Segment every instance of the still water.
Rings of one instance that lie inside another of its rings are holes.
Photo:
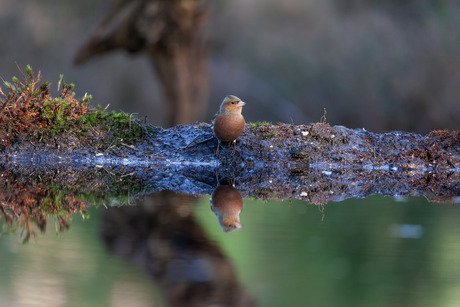
[[[246,199],[238,218],[243,227],[230,232],[224,232],[210,206],[209,196],[194,198],[167,193],[157,193],[120,207],[91,206],[84,214],[77,212],[71,216],[68,228],[60,232],[58,218],[49,217],[45,233],[34,226],[29,241],[23,245],[24,233],[21,224],[12,229],[1,220],[0,253],[0,306],[310,306],[460,306],[460,209],[459,205],[432,203],[421,197],[396,199],[380,196],[334,202],[319,206],[297,200],[287,201]]]

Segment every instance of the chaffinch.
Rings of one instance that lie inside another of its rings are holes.
[[[244,129],[245,125],[245,121],[242,115],[242,108],[246,103],[242,101],[238,97],[231,95],[227,95],[224,99],[220,107],[219,112],[216,118],[213,123],[213,130],[215,135],[219,141],[217,152],[217,154],[219,150],[220,142],[235,142],[238,137],[240,136]]]
[[[232,186],[228,185],[219,185],[213,192],[210,200],[211,204],[211,208],[214,213],[217,217],[220,225],[223,231],[228,232],[241,228],[242,226],[239,219],[239,215],[243,208],[243,199],[237,189]]]

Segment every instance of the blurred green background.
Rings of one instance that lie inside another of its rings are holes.
[[[211,85],[209,119],[215,113],[224,95],[233,94],[248,102],[245,113],[248,122],[261,120],[291,122],[298,124],[319,121],[326,107],[328,123],[363,128],[373,131],[405,130],[423,133],[436,129],[458,129],[460,85],[460,2],[453,0],[390,1],[360,0],[297,0],[275,1],[239,0],[229,1],[204,1],[210,12],[209,24],[206,30],[209,43]],[[77,96],[81,97],[86,92],[93,94],[95,104],[110,105],[114,109],[147,115],[150,122],[159,125],[163,117],[162,97],[152,69],[145,58],[118,52],[93,60],[81,67],[73,67],[72,60],[76,52],[105,14],[110,4],[109,0],[85,0],[81,1],[59,0],[0,0],[0,74],[6,81],[18,74],[15,61],[22,67],[29,63],[35,70],[42,70],[44,80],[57,82],[60,73],[64,74],[65,80],[76,83]]]
[[[458,306],[460,282],[459,238],[460,234],[460,207],[429,203],[424,198],[402,199],[398,202],[388,197],[375,196],[369,198],[327,204],[324,209],[324,219],[319,207],[298,201],[277,201],[265,202],[247,199],[240,217],[244,227],[232,233],[223,233],[209,206],[209,197],[204,197],[193,206],[195,215],[210,237],[217,242],[234,264],[241,282],[255,298],[259,306]],[[165,306],[162,296],[140,267],[108,254],[100,238],[100,216],[107,208],[90,208],[89,219],[83,221],[80,216],[75,215],[68,231],[57,235],[51,218],[46,234],[38,234],[37,240],[24,246],[20,244],[19,233],[2,237],[0,241],[0,262],[2,269],[0,276],[0,306]],[[418,232],[397,231],[403,225],[417,226]]]

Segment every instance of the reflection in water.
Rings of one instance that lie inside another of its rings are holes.
[[[76,211],[84,215],[87,206],[98,205],[109,206],[113,204],[120,205],[129,204],[135,199],[156,191],[170,190],[191,195],[211,194],[216,185],[216,169],[212,165],[162,164],[134,164],[125,165],[108,159],[104,168],[97,168],[98,163],[104,165],[103,161],[82,160],[77,156],[66,160],[56,156],[23,156],[18,155],[0,162],[0,220],[5,220],[9,229],[25,229],[24,242],[36,235],[31,225],[36,224],[40,230],[44,229],[48,214],[57,218],[60,230],[68,228],[68,220]],[[342,201],[349,198],[362,198],[377,194],[396,197],[405,197],[422,195],[433,201],[458,203],[460,194],[460,181],[459,172],[452,169],[447,171],[427,172],[411,170],[358,168],[345,165],[331,169],[331,165],[315,164],[286,164],[272,165],[253,163],[246,165],[240,163],[232,164],[230,168],[223,168],[221,175],[225,177],[237,177],[239,181],[238,190],[233,201],[221,201],[220,193],[226,195],[225,189],[214,191],[212,207],[224,232],[242,227],[238,215],[243,206],[241,197],[254,197],[265,200],[276,199],[298,199],[318,205],[326,204],[331,201]]]
[[[86,206],[91,205],[78,198],[75,193],[68,193],[51,185],[47,185],[42,182],[40,177],[36,178],[36,181],[26,181],[22,178],[13,172],[4,171],[0,173],[0,220],[4,219],[9,232],[12,229],[20,229],[23,236],[23,243],[27,243],[31,237],[37,238],[37,234],[33,228],[33,223],[37,226],[40,232],[44,232],[46,228],[48,216],[55,216],[60,231],[70,228],[68,221],[74,212],[79,212],[85,215]]]
[[[245,202],[245,218],[251,221],[244,230],[230,235],[219,233],[227,240],[238,239],[237,244],[231,245],[231,251],[245,258],[237,264],[246,279],[260,284],[249,283],[251,295],[243,287],[231,262],[217,245],[209,239],[192,214],[191,205],[194,197],[162,191],[168,189],[185,192],[191,195],[212,194],[211,208],[224,230],[238,229],[241,225],[239,215],[243,207],[242,197],[300,199],[318,204],[375,194],[398,196],[424,195],[429,199],[458,201],[460,181],[457,172],[421,173],[398,171],[338,169],[331,171],[312,164],[308,167],[273,169],[255,164],[241,171],[238,164],[234,165],[239,183],[238,191],[230,185],[220,183],[216,188],[215,170],[208,166],[165,166],[156,168],[149,164],[142,166],[117,166],[98,169],[90,165],[86,168],[59,164],[34,167],[12,163],[3,168],[0,163],[0,220],[14,229],[24,229],[26,242],[33,234],[32,225],[36,224],[43,231],[49,217],[56,217],[61,228],[69,227],[67,221],[76,211],[84,215],[89,205],[103,205],[109,207],[104,216],[101,233],[105,244],[112,253],[136,263],[155,280],[165,297],[172,306],[251,306],[255,304],[251,296],[256,296],[258,301],[270,301],[274,307],[282,304],[277,298],[284,300],[302,296],[303,303],[312,297],[335,301],[329,304],[311,304],[317,306],[336,306],[350,293],[356,293],[363,289],[360,277],[352,280],[353,275],[360,275],[366,280],[374,278],[388,288],[409,291],[407,285],[416,285],[415,276],[425,276],[433,269],[425,264],[439,262],[429,259],[435,250],[433,228],[438,219],[428,214],[425,222],[409,211],[413,207],[397,205],[370,218],[368,214],[376,212],[371,200],[357,210],[351,203],[346,206],[333,206],[325,221],[304,213],[316,209],[299,202],[297,214],[285,206],[275,206],[255,212],[251,199]],[[291,293],[292,284],[307,284],[310,277],[315,282],[305,287],[311,292]],[[457,238],[455,232],[449,241],[438,240],[446,249],[452,248]],[[377,283],[369,289],[367,297],[373,297],[382,287]],[[206,205],[204,211],[211,217],[210,225],[217,227],[214,216]],[[427,205],[423,212],[451,207]],[[249,232],[258,226],[257,219],[263,219],[262,231]],[[146,200],[138,206],[132,206],[133,201],[142,197]],[[445,265],[447,275],[458,265]],[[383,300],[391,291],[386,290],[377,300]],[[372,221],[366,226],[358,227],[360,221]],[[331,295],[331,287],[344,294]],[[295,243],[287,244],[289,237],[298,239]],[[52,250],[46,257],[52,259],[56,251]],[[440,223],[436,225],[455,225],[456,221],[449,223]],[[393,257],[394,253],[401,253],[401,257]],[[257,260],[248,261],[251,254]],[[394,282],[403,279],[402,286]],[[125,206],[109,208],[113,204]],[[439,256],[445,252],[437,248]],[[384,258],[389,252],[392,259]],[[409,212],[406,217],[400,212]],[[288,304],[295,307],[303,304]],[[152,191],[157,193],[146,197]]]
[[[32,224],[37,224],[39,229],[43,231],[48,216],[56,217],[62,230],[68,227],[67,220],[76,212],[84,213],[89,205],[126,205],[108,209],[104,218],[101,232],[105,243],[111,252],[139,264],[157,283],[171,306],[205,306],[209,305],[252,306],[254,301],[241,285],[232,264],[217,245],[211,241],[192,215],[191,204],[193,197],[164,191],[169,189],[193,195],[213,194],[211,207],[224,231],[240,228],[239,214],[243,207],[242,197],[253,196],[260,199],[299,199],[317,204],[343,200],[351,197],[360,198],[375,194],[398,196],[423,195],[430,199],[438,201],[458,201],[460,182],[457,170],[443,171],[435,173],[418,171],[361,169],[347,167],[332,169],[328,166],[318,164],[300,165],[282,164],[271,167],[255,162],[249,166],[238,162],[220,173],[224,177],[237,177],[239,181],[238,190],[229,185],[221,184],[213,191],[216,186],[215,169],[212,165],[189,165],[177,163],[158,165],[151,163],[126,165],[117,163],[98,170],[90,161],[86,164],[71,163],[67,165],[56,163],[30,165],[26,163],[30,158],[0,164],[0,217],[10,228],[25,230],[25,242],[33,235]],[[418,221],[399,222],[380,232],[395,238],[423,238],[426,231]],[[157,193],[147,197],[140,206],[129,206],[133,201],[153,192]],[[330,267],[347,267],[340,260]],[[278,224],[287,230],[292,225],[288,222]],[[357,238],[362,232],[356,232],[352,242],[360,242]],[[349,233],[352,226],[347,224],[343,233]],[[274,240],[270,239],[270,251],[274,248]],[[282,274],[276,274],[272,280],[276,279]]]
[[[393,237],[408,239],[418,239],[422,237],[423,235],[423,227],[422,225],[400,224],[392,224],[389,228],[389,235]]]
[[[243,208],[243,199],[241,195],[236,188],[231,185],[219,184],[213,192],[210,200],[211,204],[211,208],[214,213],[217,217],[220,225],[223,231],[228,232],[233,231],[239,229],[243,226],[240,222],[239,215]]]
[[[149,196],[138,206],[126,206],[107,210],[102,222],[102,237],[109,250],[113,253],[140,264],[155,280],[159,285],[166,298],[172,306],[252,306],[254,302],[238,281],[234,267],[215,243],[211,241],[193,216],[190,205],[194,198],[190,196],[167,191],[162,191]]]

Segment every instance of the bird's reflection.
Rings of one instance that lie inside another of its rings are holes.
[[[243,199],[240,193],[234,186],[227,182],[228,183],[223,184],[219,184],[213,192],[210,201],[212,210],[217,217],[220,225],[223,231],[228,232],[233,231],[242,227],[243,226],[240,222],[239,215],[243,208]]]
[[[238,280],[235,269],[230,261],[223,253],[218,245],[209,239],[206,233],[196,221],[190,205],[195,199],[188,195],[178,194],[168,191],[163,191],[149,196],[138,206],[127,206],[116,208],[109,208],[104,215],[102,223],[102,237],[109,250],[113,253],[140,264],[154,279],[158,284],[171,306],[254,306],[253,298],[247,293]]]

